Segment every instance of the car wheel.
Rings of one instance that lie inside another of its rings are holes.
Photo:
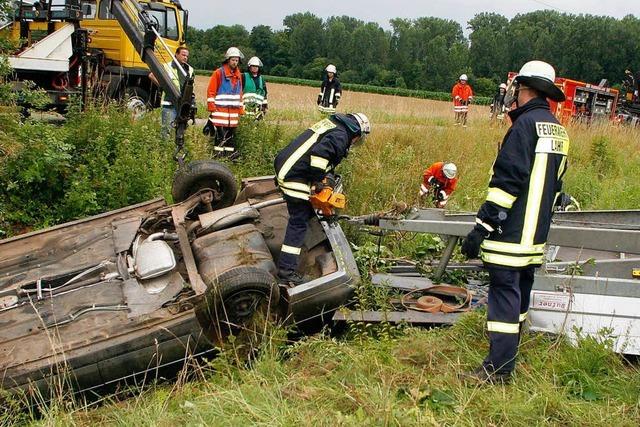
[[[145,90],[139,87],[130,87],[125,90],[124,100],[127,110],[129,110],[134,120],[139,120],[150,110],[149,101],[149,93]]]
[[[209,283],[205,298],[205,302],[197,311],[197,317],[207,337],[217,346],[224,347],[231,345],[237,350],[244,349],[246,356],[260,347],[262,343],[269,339],[269,332],[280,315],[280,293],[279,288],[273,276],[265,270],[256,267],[240,266],[232,269],[220,275],[214,283]]]
[[[175,202],[180,202],[202,190],[209,189],[213,191],[212,209],[220,209],[232,205],[237,195],[238,189],[235,177],[229,168],[219,162],[208,160],[191,162],[176,171],[173,182],[172,189],[172,195]]]

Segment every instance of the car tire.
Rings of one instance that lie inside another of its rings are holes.
[[[230,206],[234,203],[238,192],[238,188],[235,177],[230,169],[224,165],[218,162],[210,160],[191,162],[177,170],[172,185],[172,194],[174,202],[181,202],[200,191],[206,189],[211,189],[214,193],[214,199],[212,203],[212,209],[219,209]]]
[[[249,266],[239,266],[232,269],[222,274],[212,283],[207,283],[206,302],[197,312],[198,319],[207,337],[217,346],[224,347],[231,343],[237,349],[242,347],[250,352],[259,347],[265,337],[269,338],[266,332],[268,326],[278,319],[280,307],[280,291],[275,279],[270,273],[263,269]],[[232,335],[234,339],[230,340]]]
[[[133,119],[138,120],[140,119],[151,109],[149,101],[150,97],[148,92],[144,89],[137,86],[125,88],[124,97],[125,107],[130,111]]]

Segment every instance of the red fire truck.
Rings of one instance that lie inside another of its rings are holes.
[[[606,87],[604,81],[599,85],[591,84],[566,78],[558,77],[555,80],[555,84],[562,90],[566,97],[565,102],[556,102],[549,100],[551,111],[558,119],[561,123],[565,124],[572,120],[583,121],[587,123],[601,119],[619,121],[617,112],[619,91],[617,89]],[[511,71],[508,75],[508,82],[511,82],[517,73]]]

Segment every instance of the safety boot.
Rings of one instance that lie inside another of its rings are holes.
[[[280,269],[277,275],[278,283],[291,286],[296,286],[301,284],[305,282],[305,278],[296,271]]]
[[[464,372],[459,375],[460,379],[466,383],[475,383],[479,385],[488,384],[509,384],[512,380],[512,372],[496,372],[484,366],[481,366],[471,371]]]

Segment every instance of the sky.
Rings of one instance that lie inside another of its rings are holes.
[[[638,0],[494,0],[490,1],[456,0],[326,0],[322,1],[280,0],[241,0],[236,3],[217,0],[181,0],[182,5],[189,10],[189,21],[191,26],[204,29],[219,25],[242,24],[249,30],[257,25],[268,25],[275,29],[283,28],[282,21],[285,16],[295,13],[308,11],[322,18],[337,15],[346,15],[366,21],[376,22],[386,29],[391,29],[388,21],[392,18],[415,18],[423,16],[431,16],[455,20],[465,29],[468,21],[476,14],[482,12],[496,12],[510,19],[518,13],[525,13],[542,9],[547,9],[576,14],[606,15],[621,18],[638,10]]]

